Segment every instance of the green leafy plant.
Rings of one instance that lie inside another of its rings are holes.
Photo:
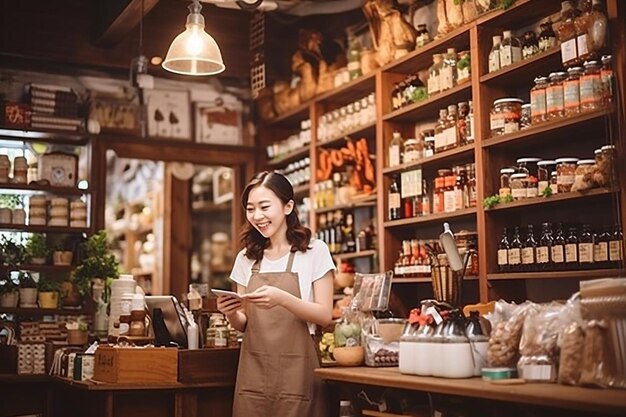
[[[485,209],[489,209],[493,208],[499,204],[504,204],[509,203],[513,201],[513,197],[509,194],[504,197],[500,197],[499,195],[494,195],[487,197],[483,200],[483,205]]]
[[[53,279],[49,279],[42,277],[38,281],[37,286],[39,292],[60,292],[61,286],[59,282]]]
[[[546,187],[542,190],[541,194],[544,198],[548,198],[552,196],[553,194],[552,188],[549,186],[547,187]]]
[[[19,286],[21,288],[37,288],[38,286],[36,281],[35,281],[30,273],[22,271],[18,274]]]
[[[88,324],[84,322],[80,321],[79,324],[78,329],[83,332],[87,332],[88,330]]]
[[[17,208],[22,207],[23,203],[23,198],[21,195],[9,194],[0,194],[0,208],[16,209]]]
[[[0,236],[0,264],[8,266],[11,269],[16,269],[17,265],[21,264],[24,259],[24,247],[20,243],[15,241],[11,238],[8,238],[4,236]]]
[[[470,67],[471,63],[471,59],[469,54],[468,54],[463,57],[463,58],[459,60],[457,64],[457,68],[460,70]]]
[[[102,230],[92,236],[84,243],[86,255],[82,262],[76,269],[74,275],[76,285],[82,296],[89,292],[92,278],[101,278],[103,279],[119,277],[119,263],[114,255],[110,254],[108,250],[107,236],[106,231]]]
[[[498,0],[497,4],[497,8],[504,10],[505,10],[511,7],[515,4],[515,0]]]
[[[26,243],[25,247],[25,251],[26,259],[32,260],[34,258],[46,258],[50,255],[50,250],[47,243],[45,235],[39,233],[35,233],[30,237]]]
[[[10,277],[11,276],[7,276],[0,280],[0,295],[4,294],[8,294],[14,292],[15,290],[16,292],[19,287]]]

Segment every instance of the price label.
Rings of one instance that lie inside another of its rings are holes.
[[[422,170],[420,169],[404,172],[401,175],[401,190],[402,198],[412,197],[422,195]]]

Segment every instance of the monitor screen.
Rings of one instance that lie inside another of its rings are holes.
[[[146,304],[148,308],[151,319],[157,345],[172,345],[168,342],[175,342],[180,348],[187,348],[187,327],[188,323],[182,307],[175,296],[167,295],[163,296],[145,296]],[[155,319],[155,310],[160,309],[161,314],[157,313]],[[166,336],[169,332],[169,340],[164,340]],[[162,331],[163,325],[168,332]],[[160,316],[163,322],[158,322]]]

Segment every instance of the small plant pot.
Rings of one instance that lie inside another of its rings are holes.
[[[88,341],[88,333],[79,329],[67,329],[67,339],[68,345],[79,346],[84,346]]]
[[[39,257],[35,258],[31,258],[31,263],[35,265],[45,265],[46,263],[46,258],[44,257]]]
[[[58,308],[59,294],[56,290],[52,292],[39,292],[38,297],[39,303],[39,307],[43,309],[54,309]]]
[[[25,224],[26,215],[24,209],[13,209],[12,214],[12,224],[23,225]]]
[[[19,288],[19,301],[20,307],[25,308],[37,308],[37,295],[38,291],[37,288]]]
[[[62,283],[61,300],[63,307],[79,307],[82,303],[82,298],[75,285],[71,282],[66,281]]]
[[[19,292],[17,291],[14,291],[0,295],[0,307],[7,308],[13,308],[17,307],[19,299]]]
[[[57,266],[67,266],[71,265],[73,254],[71,251],[54,251],[53,254],[53,264]]]

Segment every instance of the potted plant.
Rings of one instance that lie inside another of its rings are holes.
[[[22,263],[24,258],[24,247],[19,243],[14,241],[10,238],[4,236],[0,236],[0,265],[8,266],[8,269],[16,269],[18,265]]]
[[[65,250],[65,246],[64,243],[58,243],[56,246],[54,251],[52,255],[53,264],[59,266],[67,266],[71,265],[73,257],[73,252],[69,250]]]
[[[119,263],[115,256],[109,253],[106,231],[102,230],[92,236],[84,243],[85,257],[75,270],[74,275],[74,280],[82,296],[88,293],[94,280],[101,280],[106,283],[119,277]]]
[[[67,339],[68,345],[85,345],[88,341],[88,327],[87,323],[80,321],[76,322],[70,322],[66,323],[67,335]]]
[[[73,277],[69,277],[71,278],[66,280],[61,283],[61,303],[64,308],[73,308],[80,307],[82,303],[82,298],[78,288]]]
[[[50,253],[46,239],[45,235],[38,233],[33,233],[26,243],[25,248],[25,257],[30,263],[40,265],[46,264],[48,257]]]
[[[28,272],[23,271],[18,274],[19,288],[19,295],[20,307],[25,308],[33,308],[37,307],[37,283]]]
[[[12,281],[8,273],[7,276],[0,280],[0,307],[11,308],[17,307],[19,298],[18,285]]]
[[[60,286],[58,282],[52,279],[44,278],[46,277],[41,276],[37,285],[38,289],[38,299],[40,308],[45,308],[54,309],[58,307]]]

